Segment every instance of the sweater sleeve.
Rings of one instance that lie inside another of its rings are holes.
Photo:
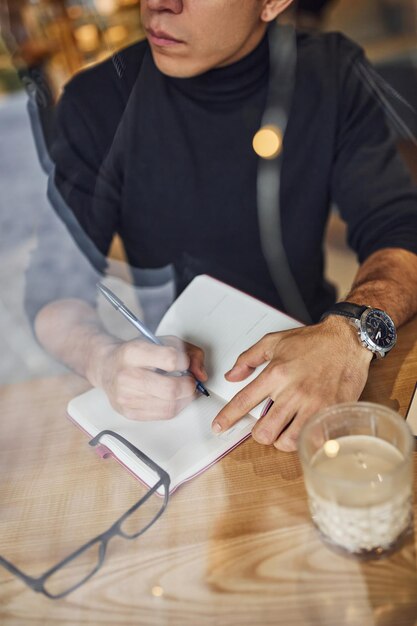
[[[51,156],[54,168],[49,184],[48,195],[54,208],[67,225],[80,247],[88,253],[88,249],[74,226],[74,217],[86,237],[101,255],[106,256],[114,234],[118,227],[120,197],[122,182],[113,160],[113,144],[116,128],[110,129],[104,125],[95,117],[89,98],[75,98],[71,89],[63,95],[57,110],[56,136],[51,149]],[[61,197],[63,202],[56,202],[57,194]],[[111,101],[107,106],[111,118]]]
[[[348,242],[356,252],[360,262],[376,251],[388,247],[399,247],[417,254],[417,190],[411,181],[406,166],[397,152],[393,138],[388,126],[382,102],[369,81],[367,62],[359,48],[346,43],[346,48],[342,45],[343,69],[339,91],[339,119],[332,176],[332,196],[348,226]]]

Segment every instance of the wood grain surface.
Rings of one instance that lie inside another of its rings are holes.
[[[365,562],[336,553],[323,543],[311,522],[297,453],[285,454],[248,440],[202,475],[180,488],[172,497],[164,515],[146,534],[133,541],[112,538],[103,567],[87,584],[64,599],[54,601],[37,594],[0,567],[0,625],[5,626],[100,625],[181,626],[228,625],[409,626],[417,624],[417,574],[415,540],[412,535],[401,549],[382,560]],[[30,575],[38,575],[89,539],[106,529],[143,493],[143,487],[113,460],[102,460],[87,444],[88,438],[66,419],[65,408],[70,398],[86,389],[86,383],[72,374],[54,379],[32,381],[0,388],[0,553]],[[379,402],[397,410],[404,417],[417,377],[417,318],[400,330],[398,346],[387,359],[373,362],[363,399]]]

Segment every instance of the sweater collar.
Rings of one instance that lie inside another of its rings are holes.
[[[190,78],[181,78],[165,77],[170,84],[184,95],[195,101],[219,104],[240,101],[256,92],[267,83],[269,68],[269,55],[268,34],[266,33],[262,40],[254,50],[238,61],[229,65],[211,70],[200,75]]]

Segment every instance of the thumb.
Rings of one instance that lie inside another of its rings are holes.
[[[208,379],[208,375],[204,365],[204,357],[205,359],[204,351],[199,347],[192,344],[186,343],[186,350],[188,355],[190,359],[190,365],[189,370],[200,380],[205,381]]]
[[[257,367],[267,361],[271,360],[272,355],[270,351],[272,342],[272,335],[265,335],[262,339],[240,355],[231,369],[225,374],[225,378],[231,382],[235,382],[243,380],[249,376]],[[274,333],[275,340],[275,344],[277,337]]]

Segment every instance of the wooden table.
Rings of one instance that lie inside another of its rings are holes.
[[[112,538],[104,566],[87,584],[64,599],[55,602],[33,592],[0,567],[0,623],[4,626],[79,624],[200,626],[205,625],[306,625],[329,626],[354,625],[408,626],[417,624],[417,572],[414,536],[401,549],[384,560],[365,562],[333,552],[323,544],[310,521],[298,454],[285,454],[248,440],[201,476],[181,487],[171,500],[163,517],[143,536],[133,541]],[[0,428],[0,553],[31,575],[38,575],[91,537],[106,529],[142,493],[142,486],[113,460],[103,461],[87,445],[87,438],[65,418],[65,405],[72,396],[86,388],[85,381],[71,375],[5,387],[0,392],[1,421]],[[380,402],[405,414],[417,378],[417,317],[400,331],[398,348],[384,361],[374,362],[363,399]]]

